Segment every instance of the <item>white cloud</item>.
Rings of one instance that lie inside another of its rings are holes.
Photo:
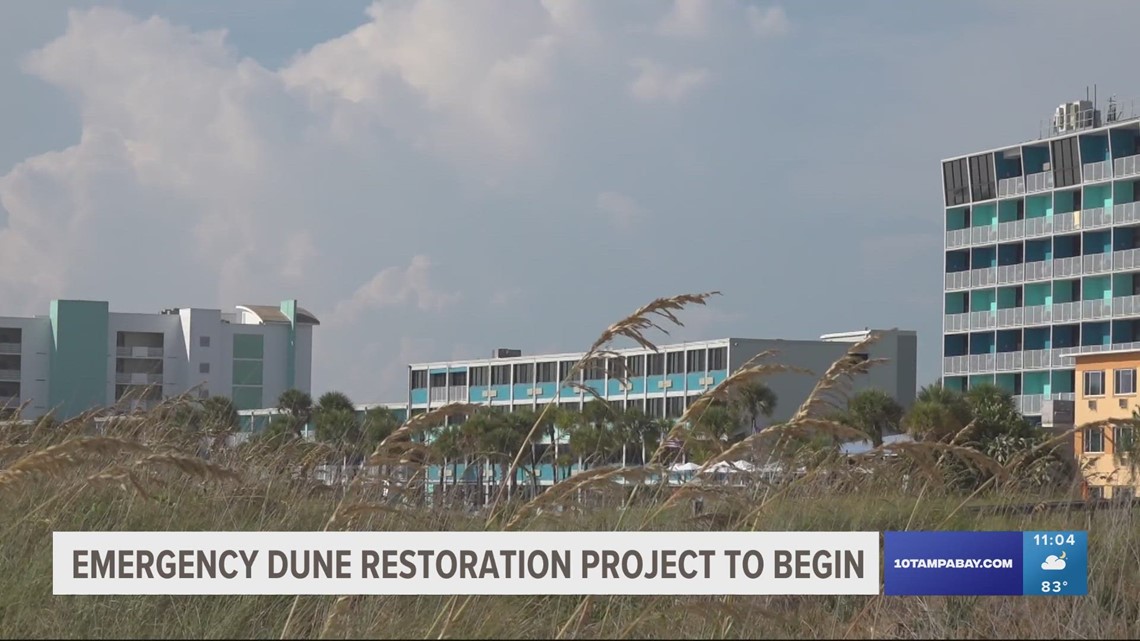
[[[617,192],[607,191],[597,195],[597,206],[613,225],[621,229],[629,229],[645,219],[647,213],[638,203],[628,196]]]
[[[762,37],[772,37],[784,35],[790,31],[791,25],[784,9],[778,5],[773,5],[762,9],[755,6],[749,6],[746,11],[749,24],[755,34]]]
[[[711,13],[713,9],[713,0],[674,0],[673,5],[669,12],[662,18],[657,27],[657,31],[660,35],[673,37],[690,38],[700,38],[708,35],[710,28]]]
[[[331,316],[338,323],[351,323],[356,321],[362,313],[387,307],[413,305],[421,311],[432,312],[440,311],[456,303],[460,298],[460,294],[438,290],[431,281],[431,261],[427,256],[417,255],[406,268],[390,267],[381,270],[368,282],[357,289],[350,298],[337,304]]]
[[[639,71],[629,87],[630,92],[636,99],[646,102],[664,102],[675,103],[681,100],[706,83],[709,77],[708,70],[701,68],[670,69],[648,58],[638,58],[631,61],[631,65]]]
[[[1065,560],[1055,555],[1049,555],[1041,565],[1042,570],[1064,570],[1067,564]]]

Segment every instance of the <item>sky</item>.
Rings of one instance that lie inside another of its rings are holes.
[[[1087,86],[1127,102],[1140,95],[1134,76],[1139,2],[1019,1],[773,3],[759,0],[464,0],[302,2],[298,0],[90,1],[0,2],[0,314],[43,315],[54,298],[110,300],[112,311],[144,312],[173,307],[229,308],[295,298],[322,320],[314,339],[313,391],[341,390],[360,403],[404,399],[408,363],[486,356],[500,346],[532,352],[584,350],[606,326],[656,297],[719,290],[708,306],[682,312],[683,326],[657,342],[725,337],[804,338],[867,327],[917,330],[920,384],[940,374],[943,221],[939,160],[1034,138],[1057,104],[1084,97]]]

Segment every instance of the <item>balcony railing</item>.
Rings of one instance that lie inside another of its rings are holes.
[[[117,372],[115,376],[115,380],[117,384],[132,385],[155,385],[162,384],[164,376],[160,373],[129,373]]]
[[[962,356],[956,356],[944,357],[943,369],[945,374],[949,375],[954,374],[964,374],[969,372],[969,356],[964,355]]]
[[[1075,302],[1057,303],[1052,304],[1052,322],[1056,323],[1060,323],[1072,321],[1080,319],[1081,309],[1081,301],[1073,301]]]
[[[953,272],[945,274],[945,286],[947,290],[952,290],[968,288],[970,285],[970,271],[966,270],[964,271]]]
[[[1023,307],[1023,324],[1030,325],[1046,324],[1052,322],[1052,310],[1050,305],[1036,305]]]
[[[1130,316],[1140,314],[1140,295],[1117,297],[1112,299],[1112,310],[1113,316]]]
[[[1012,352],[1000,352],[995,355],[995,371],[1010,371],[1022,369],[1023,353],[1020,351],[1014,351]]]
[[[1140,202],[1131,202],[1113,205],[1113,218],[1116,224],[1123,224],[1140,222]]]
[[[448,388],[444,387],[434,387],[429,390],[429,402],[434,403],[448,403]]]
[[[1112,210],[1104,207],[1097,207],[1085,209],[1081,212],[1080,218],[1081,228],[1086,230],[1111,226],[1112,222]]]
[[[995,358],[995,354],[991,353],[989,354],[969,355],[969,373],[980,373],[991,372],[994,370]]]
[[[964,229],[950,230],[946,231],[946,248],[951,249],[968,246],[971,242],[971,231],[968,227]]]
[[[1053,278],[1053,266],[1051,261],[1032,261],[1024,264],[1024,279],[1027,281],[1033,281],[1049,279]]]
[[[1009,308],[997,310],[997,326],[999,328],[1020,326],[1023,322],[1023,308]]]
[[[1074,257],[1057,258],[1053,259],[1053,274],[1055,278],[1061,278],[1081,275],[1082,271],[1082,256],[1072,256]]]
[[[953,332],[966,331],[970,329],[970,317],[969,313],[961,313],[957,314],[948,314],[944,316],[944,331],[949,332]]]
[[[1106,180],[1111,178],[1110,164],[1108,160],[1097,162],[1084,164],[1082,168],[1082,175],[1085,182],[1089,182]]]
[[[996,267],[990,267],[970,270],[970,285],[973,287],[992,285],[996,283]]]
[[[149,347],[141,346],[129,347],[119,346],[116,350],[117,356],[123,358],[163,358],[163,347]]]
[[[1033,193],[1052,189],[1053,185],[1053,176],[1051,171],[1047,171],[1025,176],[1025,193]]]
[[[468,386],[453,386],[449,388],[449,402],[468,402],[469,398]]]
[[[1024,233],[1027,238],[1051,234],[1053,231],[1053,220],[1049,217],[1035,217],[1025,219],[1021,221],[1024,225]]]
[[[1115,159],[1113,163],[1114,171],[1114,177],[1119,178],[1140,174],[1140,154],[1126,157]]]
[[[1054,232],[1059,233],[1074,231],[1080,228],[1080,211],[1074,211],[1072,212],[1067,212],[1054,215]]]
[[[1019,283],[1024,281],[1025,271],[1024,264],[1016,264],[1014,265],[1002,265],[997,268],[997,284]]]
[[[0,354],[21,354],[21,343],[0,343]]]
[[[1022,352],[1022,362],[1023,368],[1028,370],[1039,369],[1049,369],[1051,361],[1050,356],[1052,351],[1044,348],[1037,350],[1026,350]]]
[[[0,369],[0,381],[19,381],[21,376],[20,370],[16,370]]]
[[[998,180],[998,198],[1018,195],[1025,193],[1025,177],[1022,176],[1007,178]]]
[[[1114,268],[1118,270],[1125,269],[1133,269],[1140,266],[1140,249],[1130,249],[1113,252],[1113,260]]]
[[[997,238],[999,242],[1022,239],[1025,235],[1026,229],[1024,220],[1017,220],[998,223]]]
[[[982,244],[991,243],[995,241],[997,237],[995,226],[990,225],[971,227],[971,242],[975,244]]]
[[[996,321],[995,314],[991,311],[970,312],[970,328],[974,330],[994,328]]]
[[[1113,267],[1113,258],[1111,253],[1096,253],[1082,256],[1082,266],[1083,274],[1087,275],[1112,271]]]
[[[1026,415],[1040,415],[1044,397],[1043,393],[1035,395],[1018,395],[1014,397],[1019,413]]]
[[[1111,301],[1101,299],[1099,300],[1087,300],[1081,302],[1081,320],[1093,320],[1110,318],[1112,314],[1112,306]]]

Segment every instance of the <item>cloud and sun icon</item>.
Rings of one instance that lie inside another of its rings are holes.
[[[1041,565],[1042,570],[1063,570],[1066,566],[1066,560],[1065,562],[1066,553],[1062,552],[1061,556],[1051,555],[1048,556]]]

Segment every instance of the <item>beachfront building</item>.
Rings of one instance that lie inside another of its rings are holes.
[[[853,382],[856,390],[875,388],[885,391],[905,407],[912,405],[916,392],[917,337],[913,330],[863,330],[822,336],[817,340],[795,340],[730,338],[659,346],[657,352],[641,348],[617,350],[615,356],[588,363],[576,378],[578,384],[591,389],[594,394],[572,387],[558,387],[584,353],[523,355],[519,350],[499,349],[489,359],[410,364],[408,407],[411,415],[456,402],[479,404],[511,410],[522,409],[539,410],[549,402],[571,411],[579,410],[597,395],[621,409],[635,408],[654,418],[677,419],[693,401],[763,351],[773,350],[773,357],[764,361],[802,368],[815,374],[777,373],[762,381],[778,396],[772,422],[787,420],[808,396],[819,377],[853,345],[876,331],[882,338],[870,347],[864,357],[886,359]],[[550,463],[535,470],[540,485],[547,485],[577,470],[574,464],[555,470]],[[454,469],[433,470],[431,478],[444,481],[456,474],[468,482],[475,471],[454,465]],[[539,447],[564,447],[569,439],[556,429]],[[493,478],[494,469],[484,469],[478,473]],[[520,485],[533,482],[520,476]]]
[[[1135,428],[1123,421],[1132,418],[1134,411],[1140,409],[1140,400],[1137,396],[1137,373],[1140,368],[1140,349],[1131,348],[1076,355],[1071,358],[1078,386],[1074,410],[1074,422],[1078,427],[1112,419],[1122,420],[1120,424],[1088,426],[1074,433],[1074,454],[1084,478],[1083,490],[1086,498],[1134,498],[1140,485],[1140,475],[1134,475],[1132,455],[1136,437]]]
[[[269,407],[285,389],[310,390],[312,331],[319,321],[291,299],[276,305],[239,305],[231,314],[214,309],[174,308],[155,313],[111,312],[106,301],[54,300],[47,315],[31,317],[0,317],[0,407],[21,408],[22,418],[36,418],[49,412],[63,420],[91,409],[114,406],[126,411],[151,408],[163,399],[193,391],[198,397],[229,396],[239,410]]]
[[[1129,106],[1110,100],[1103,115],[1091,100],[1063,104],[1037,139],[943,160],[944,291],[943,380],[947,387],[963,390],[981,383],[994,383],[1013,394],[1026,417],[1040,416],[1050,400],[1073,401],[1078,384],[1069,355],[1140,347],[1140,116]]]

